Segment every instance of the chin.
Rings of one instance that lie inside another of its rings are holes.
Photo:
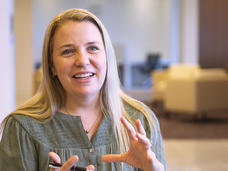
[[[84,89],[86,90],[81,90],[74,93],[79,94],[83,96],[87,96],[98,95],[100,90],[98,91],[99,90],[94,90],[94,91],[91,89]]]

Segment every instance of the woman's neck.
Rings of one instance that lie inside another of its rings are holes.
[[[67,97],[65,106],[61,109],[63,113],[80,116],[85,115],[90,115],[96,113],[100,113],[100,105],[99,96],[97,96],[93,98],[89,97],[79,98],[71,97]]]
[[[63,113],[76,116],[80,116],[84,129],[85,130],[87,134],[89,139],[91,139],[91,138],[98,128],[102,119],[102,112],[100,106],[99,95],[98,97],[91,99],[92,98],[86,99],[82,99],[78,100],[78,99],[67,98],[65,106],[60,110]]]

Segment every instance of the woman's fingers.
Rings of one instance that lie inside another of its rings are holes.
[[[102,157],[102,161],[105,162],[125,162],[125,154],[106,154],[108,155],[103,155]]]
[[[145,136],[139,133],[136,134],[138,135],[136,135],[138,139],[139,142],[145,144],[150,144],[150,140]]]
[[[137,130],[139,133],[144,135],[145,137],[146,135],[146,133],[142,125],[140,120],[138,118],[136,121],[136,126]]]
[[[132,139],[137,139],[139,143],[140,143],[145,146],[145,149],[149,149],[151,145],[150,140],[146,137],[146,133],[142,125],[140,119],[136,120],[136,127],[138,132],[137,134],[134,128],[125,118],[121,117],[120,119],[124,126],[127,130],[129,138]]]
[[[57,154],[53,152],[49,152],[49,157],[56,163],[61,163],[61,159],[60,158]],[[61,169],[57,169],[51,168],[50,171],[58,171]]]
[[[144,147],[145,145],[145,149],[149,149],[151,147],[151,143],[149,139],[145,136],[141,134],[137,133],[136,136],[138,138],[138,142],[142,144]]]
[[[89,170],[93,171],[94,169],[95,171],[95,167],[92,165],[88,165],[86,168]]]
[[[138,120],[140,119],[136,120],[136,126],[138,133],[136,135],[137,139],[138,137],[138,142],[143,144],[144,146],[145,144],[145,148],[148,149],[151,147],[151,143],[149,139],[146,137],[146,133],[145,130],[142,125],[140,120]]]
[[[126,128],[129,135],[129,138],[136,138],[136,132],[133,126],[123,117],[120,118],[120,119],[125,128]],[[136,125],[137,131],[141,134],[146,136],[146,133],[142,125],[140,120],[138,120],[140,119],[136,120]]]
[[[62,169],[57,169],[51,168],[50,171],[57,171],[61,170],[66,171],[70,170],[73,165],[78,161],[78,156],[74,155],[76,156],[73,156],[65,162],[61,168]],[[49,155],[52,160],[56,163],[61,163],[61,160],[59,156],[55,153],[54,152],[50,152]]]
[[[59,155],[53,152],[49,152],[49,157],[56,163],[61,163],[61,160],[59,156],[57,156]]]
[[[128,133],[129,138],[132,139],[136,139],[136,132],[134,128],[125,118],[121,117],[120,119],[122,123],[126,129]]]
[[[61,170],[66,171],[70,170],[73,166],[78,160],[78,156],[75,155],[73,156],[65,162],[61,168]]]

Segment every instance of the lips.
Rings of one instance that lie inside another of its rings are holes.
[[[73,75],[73,78],[78,79],[84,79],[94,76],[95,74],[91,72],[87,73],[82,73]]]

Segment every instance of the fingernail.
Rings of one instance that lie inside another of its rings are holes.
[[[73,155],[75,156],[72,156],[72,160],[76,160],[77,161],[78,160],[78,156],[77,155]]]

